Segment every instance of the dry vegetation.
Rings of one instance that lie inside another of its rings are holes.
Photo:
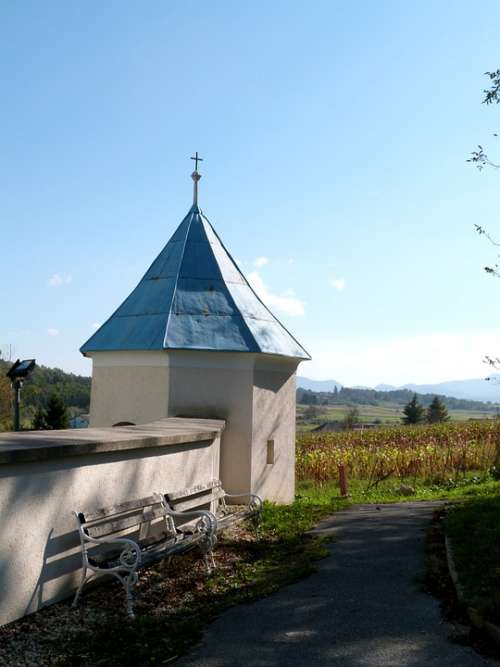
[[[379,480],[390,478],[419,478],[431,483],[438,483],[450,478],[454,479],[470,471],[487,471],[495,464],[497,444],[500,440],[500,420],[486,421],[465,423],[450,423],[415,427],[402,426],[373,430],[334,433],[300,434],[297,440],[297,450],[296,467],[298,480],[311,480],[318,484],[330,482],[338,478],[338,465],[345,464],[350,479]]]

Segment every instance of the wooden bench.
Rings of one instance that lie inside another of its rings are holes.
[[[259,519],[263,503],[261,498],[256,494],[249,492],[241,494],[227,494],[222,487],[221,480],[211,480],[210,482],[179,491],[165,494],[166,502],[173,511],[180,512],[196,508],[205,507],[215,514],[217,522],[217,532],[223,530],[233,524],[248,519],[253,519],[256,523]],[[246,503],[233,503],[238,499],[247,499]],[[231,504],[226,503],[227,498]]]
[[[82,547],[82,577],[72,605],[76,606],[85,583],[96,574],[109,574],[118,578],[125,590],[127,614],[134,618],[132,590],[137,581],[139,569],[160,559],[182,553],[198,546],[202,553],[209,573],[213,564],[212,551],[216,541],[217,520],[212,512],[204,510],[179,511],[170,507],[161,494],[155,494],[149,497],[125,502],[114,507],[103,508],[89,512],[75,512]]]

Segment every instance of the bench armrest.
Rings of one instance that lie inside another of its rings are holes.
[[[201,523],[200,530],[203,525],[206,529],[206,532],[212,535],[216,535],[217,531],[217,520],[215,515],[211,512],[207,510],[173,511],[165,500],[164,504],[167,514],[172,517],[187,518],[199,518]]]
[[[124,568],[133,571],[137,569],[141,562],[141,551],[139,546],[134,540],[125,537],[111,538],[97,538],[89,536],[85,531],[86,523],[81,523],[78,517],[78,513],[74,512],[77,519],[79,532],[81,541],[82,551],[88,566],[88,555],[86,545],[124,545],[119,557],[121,565],[115,568],[106,568],[107,573]]]

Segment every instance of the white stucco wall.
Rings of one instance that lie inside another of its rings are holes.
[[[221,464],[220,477],[228,493],[238,493],[253,490],[251,475],[253,405],[252,400],[255,355],[224,353],[195,353],[179,351],[170,353],[170,390],[169,415],[224,419],[227,423],[221,446]]]
[[[92,352],[93,370],[91,409],[91,425],[111,425],[121,421],[128,421],[139,424],[166,416],[196,417],[226,420],[226,428],[222,437],[220,477],[228,493],[246,492],[250,489],[268,499],[283,503],[292,502],[294,495],[295,439],[295,372],[299,361],[282,357],[260,354],[179,350],[175,351]],[[267,442],[274,439],[275,454],[274,463],[267,463]]]
[[[295,441],[296,419],[296,363],[286,360],[262,357],[256,361],[254,376],[253,399],[252,456],[252,487],[259,490],[263,497],[276,502],[289,503],[293,501],[295,493]],[[268,463],[268,453],[270,447],[273,454],[273,463]]]
[[[189,442],[189,433],[184,433],[182,443],[159,446],[150,446],[156,435],[144,440],[145,447],[72,456],[54,457],[49,460],[15,463],[0,463],[0,625],[6,623],[38,609],[44,605],[67,596],[75,589],[78,582],[81,562],[79,542],[75,520],[70,512],[115,505],[127,500],[149,496],[155,492],[167,492],[189,487],[219,477],[220,437],[206,441]],[[0,438],[0,453],[7,451],[10,442],[16,444],[15,438]],[[75,431],[67,431],[68,438],[75,437]],[[119,429],[109,429],[115,435]]]
[[[127,421],[136,424],[148,423],[168,416],[168,401],[169,393],[168,368],[169,360],[167,355],[160,351],[135,351],[130,353],[126,352],[97,353],[93,355],[93,370],[90,413],[90,426],[112,426],[117,423]]]

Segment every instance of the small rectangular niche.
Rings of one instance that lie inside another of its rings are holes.
[[[275,460],[275,446],[274,439],[271,439],[267,441],[267,452],[266,463],[269,464],[274,464]]]

